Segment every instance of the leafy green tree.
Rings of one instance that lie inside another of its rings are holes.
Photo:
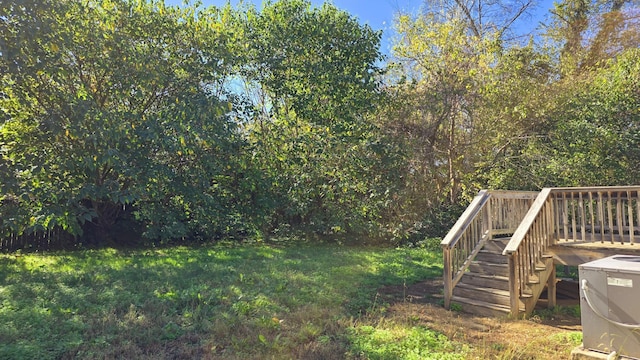
[[[390,198],[394,173],[385,167],[395,165],[393,145],[387,146],[370,118],[380,100],[377,62],[381,60],[379,49],[380,33],[358,23],[355,18],[329,4],[314,9],[309,1],[287,0],[266,4],[260,12],[252,8],[246,10],[246,21],[237,20],[244,47],[238,72],[246,85],[243,95],[253,106],[246,128],[246,136],[253,149],[252,161],[261,167],[271,195],[272,217],[263,225],[266,233],[278,228],[292,226],[320,234],[372,231],[379,227],[381,212]]]
[[[626,2],[606,2],[602,3],[566,1],[556,4],[552,14],[554,18],[546,34],[556,41],[547,47],[533,47],[527,52],[518,51],[518,63],[507,63],[505,70],[509,73],[514,69],[528,69],[503,82],[496,104],[505,104],[492,107],[491,111],[517,126],[496,135],[506,137],[495,156],[480,167],[479,172],[492,187],[537,189],[546,186],[571,186],[636,184],[638,178],[635,170],[637,141],[635,136],[637,119],[630,115],[637,102],[636,76],[631,70],[634,66],[632,60],[637,47],[637,27]],[[502,93],[511,84],[519,84],[511,89],[518,91],[506,96]]]
[[[227,227],[233,201],[230,189],[232,156],[235,150],[234,127],[225,115],[229,104],[220,95],[220,84],[227,69],[224,33],[216,33],[213,13],[196,15],[196,9],[167,7],[160,1],[117,0],[73,1],[22,1],[0,3],[1,93],[0,155],[2,204],[0,210],[4,224],[16,230],[50,228],[59,225],[76,236],[87,230],[101,240],[123,214],[134,217],[144,226],[148,237],[167,239],[187,236],[200,232],[208,234]]]
[[[555,115],[557,120],[553,129],[549,132],[548,145],[552,151],[546,170],[549,174],[553,174],[564,185],[624,185],[637,184],[640,178],[639,166],[640,132],[640,69],[640,52],[636,49],[629,49],[610,61],[586,77],[582,77],[564,97],[565,103]]]

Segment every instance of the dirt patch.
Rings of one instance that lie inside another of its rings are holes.
[[[577,332],[581,332],[580,318],[560,312],[556,313],[549,312],[543,316],[536,316],[523,320],[483,317],[456,311],[449,311],[443,308],[442,303],[443,298],[442,293],[443,285],[441,279],[434,279],[407,286],[389,286],[379,289],[379,298],[390,305],[386,317],[395,321],[405,321],[415,326],[426,326],[442,333],[451,339],[469,345],[470,358],[485,359],[557,359],[568,358],[571,351],[576,345]]]

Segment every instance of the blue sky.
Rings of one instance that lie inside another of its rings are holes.
[[[348,12],[357,18],[361,23],[370,25],[374,30],[383,30],[382,48],[382,52],[386,54],[390,53],[391,42],[394,35],[393,26],[393,19],[396,13],[417,13],[424,0],[332,0],[331,2],[337,7]],[[537,27],[539,22],[543,20],[552,4],[554,0],[538,0],[539,4],[532,18],[520,23],[523,32]],[[221,6],[227,3],[227,0],[202,0],[203,6]],[[184,0],[164,0],[167,5],[181,5]],[[262,0],[245,0],[244,3],[254,3],[257,8],[261,8]],[[319,6],[326,1],[320,0],[311,0],[314,5]],[[239,0],[231,0],[231,5],[236,6]]]

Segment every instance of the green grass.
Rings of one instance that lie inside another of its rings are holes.
[[[355,355],[374,360],[391,360],[400,359],[423,360],[435,359],[444,360],[463,360],[468,349],[460,344],[453,343],[445,336],[431,329],[421,326],[405,326],[395,323],[391,323],[375,327],[368,324],[347,329],[350,342],[350,355]]]
[[[377,302],[376,289],[382,285],[410,283],[442,275],[441,254],[423,249],[395,249],[300,245],[279,247],[258,244],[249,246],[214,246],[194,248],[182,247],[146,250],[120,250],[108,249],[44,254],[0,255],[0,359],[114,358],[311,358],[343,357],[350,358],[420,358],[420,352],[447,353],[456,346],[432,331],[419,327],[400,329],[366,327],[358,324],[357,319],[366,313],[383,312],[386,305]]]

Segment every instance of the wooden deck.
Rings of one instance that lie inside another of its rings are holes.
[[[444,261],[444,288],[445,307],[449,307],[452,301],[458,303],[466,311],[487,315],[507,314],[518,316],[532,312],[542,292],[547,290],[549,307],[555,305],[556,283],[555,264],[575,266],[613,255],[640,255],[640,186],[621,186],[617,187],[546,188],[539,192],[499,191],[482,190],[472,202],[442,242]]]
[[[597,241],[593,242],[589,241],[566,239],[560,239],[553,245],[548,248],[548,253],[552,255],[556,264],[572,266],[578,266],[585,263],[599,259],[615,255],[636,255],[640,256],[640,244],[630,242],[629,236],[621,237],[616,235],[616,241],[612,243],[609,240],[605,241]]]

